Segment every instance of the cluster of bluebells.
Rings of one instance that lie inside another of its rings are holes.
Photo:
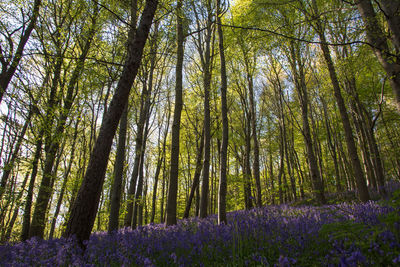
[[[293,207],[282,205],[228,213],[228,224],[218,225],[215,215],[206,219],[192,218],[179,221],[177,225],[168,227],[162,224],[152,224],[132,230],[127,228],[111,233],[94,233],[86,243],[87,249],[83,252],[73,239],[58,239],[45,241],[33,239],[18,244],[0,246],[0,265],[9,266],[298,266],[316,265],[341,266],[397,265],[400,261],[399,223],[385,225],[380,216],[398,212],[374,202],[363,203],[342,204],[317,207]],[[355,229],[364,236],[351,237],[345,232],[346,227],[351,230]],[[342,234],[334,229],[330,233],[330,229],[321,230],[327,225],[334,225],[343,230]]]

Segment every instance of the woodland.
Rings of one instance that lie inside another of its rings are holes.
[[[43,265],[186,266],[214,265],[245,266],[338,265],[345,266],[394,265],[400,262],[400,173],[400,82],[400,0],[392,0],[28,0],[20,1],[0,0],[0,260],[12,266]]]

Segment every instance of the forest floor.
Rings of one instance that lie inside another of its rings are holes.
[[[322,206],[304,205],[300,202],[293,205],[280,205],[230,212],[228,216],[228,224],[218,225],[215,214],[206,219],[192,218],[179,221],[176,226],[166,227],[162,224],[152,224],[132,230],[125,228],[111,234],[103,233],[94,233],[86,244],[87,248],[84,254],[74,241],[65,239],[44,240],[32,239],[25,242],[0,246],[0,266],[400,266],[400,190],[392,192],[386,199],[364,203],[350,201],[338,203],[345,198],[352,199],[352,192],[329,196],[329,200],[335,203]]]

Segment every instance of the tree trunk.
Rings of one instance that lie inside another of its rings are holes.
[[[128,48],[127,59],[124,65],[120,79],[103,122],[101,126],[99,134],[93,149],[86,172],[81,186],[72,208],[70,216],[64,236],[68,237],[75,236],[83,247],[83,241],[88,239],[92,230],[97,211],[102,188],[104,181],[105,173],[113,139],[121,116],[128,101],[130,91],[139,68],[144,48],[158,3],[158,0],[147,0],[140,22],[139,26],[133,39],[128,38]],[[130,27],[130,37],[134,35],[135,27]]]
[[[321,41],[320,45],[327,65],[332,84],[334,90],[334,94],[339,110],[345,134],[345,137],[347,145],[348,153],[350,157],[353,169],[357,187],[358,192],[360,200],[364,202],[368,201],[370,199],[366,182],[364,174],[362,170],[360,161],[357,152],[357,150],[353,135],[353,133],[349,118],[344,100],[342,95],[335,68],[332,60],[323,29],[320,21],[317,20],[316,29]],[[314,11],[319,15],[315,1],[313,0],[314,7]]]
[[[119,225],[119,215],[121,199],[122,183],[124,174],[125,156],[125,149],[128,121],[128,108],[129,104],[127,104],[122,114],[120,123],[119,128],[119,135],[118,139],[117,152],[115,161],[114,172],[114,179],[111,190],[111,196],[110,200],[111,204],[110,210],[108,232],[110,233],[113,231],[118,229]]]
[[[188,218],[189,216],[191,205],[192,204],[195,193],[199,186],[200,177],[202,168],[202,162],[204,143],[204,130],[203,130],[200,136],[200,146],[198,146],[196,162],[196,166],[192,185],[188,199],[186,205],[183,218]],[[195,216],[197,216],[197,213],[195,213]]]
[[[35,152],[34,157],[32,161],[32,167],[31,176],[28,188],[25,205],[24,210],[23,220],[22,224],[21,239],[23,241],[27,240],[29,238],[30,220],[31,216],[31,212],[33,193],[36,178],[38,169],[38,163],[41,156],[43,139],[43,134],[44,130],[42,128],[37,138],[38,138],[35,148]]]
[[[132,219],[135,203],[134,199],[136,195],[136,191],[137,183],[138,178],[140,169],[140,160],[144,152],[142,149],[144,141],[143,142],[144,137],[143,137],[147,114],[150,104],[150,96],[151,92],[146,83],[144,83],[143,88],[141,99],[141,105],[139,117],[139,121],[137,127],[137,132],[136,137],[134,167],[131,176],[130,183],[128,191],[128,196],[127,211],[125,217],[124,223],[126,227],[132,227]]]
[[[218,224],[227,223],[226,212],[226,205],[227,183],[227,164],[228,142],[228,137],[229,127],[228,122],[227,91],[227,83],[226,64],[225,59],[223,33],[221,25],[221,4],[219,0],[217,0],[217,27],[219,42],[220,61],[221,67],[221,101],[222,131],[222,139],[220,157],[220,176],[218,192]]]
[[[1,242],[7,241],[10,239],[13,227],[18,216],[19,211],[21,202],[21,199],[25,190],[25,188],[27,181],[29,177],[29,172],[27,172],[23,181],[22,182],[21,189],[15,199],[15,208],[12,216],[10,222],[8,223],[6,232],[1,241],[3,241]]]
[[[67,93],[59,120],[53,136],[52,136],[46,156],[42,179],[39,189],[35,209],[33,215],[30,232],[30,238],[35,236],[43,238],[44,233],[46,216],[48,204],[50,199],[52,190],[51,185],[51,180],[54,178],[52,174],[57,152],[59,150],[61,141],[64,134],[66,123],[75,95],[75,90],[77,87],[78,79],[82,73],[87,56],[96,31],[96,22],[99,9],[98,5],[96,3],[94,15],[93,14],[88,37],[82,50],[82,53],[79,58],[76,66],[71,76],[71,78],[67,87]]]
[[[164,154],[160,154],[159,157],[157,164],[156,171],[154,179],[153,191],[152,198],[152,206],[150,218],[150,223],[154,223],[156,207],[157,191],[159,176],[161,169],[164,156]]]
[[[243,160],[244,174],[244,183],[243,181],[244,188],[244,192],[245,208],[248,210],[254,207],[253,206],[253,205],[251,189],[251,167],[250,163],[251,143],[251,123],[250,125],[251,117],[251,113],[248,113],[248,115],[245,124],[245,151]]]
[[[141,155],[139,167],[139,173],[137,189],[134,200],[134,205],[132,221],[131,225],[132,229],[135,229],[138,223],[141,225],[141,220],[139,220],[138,215],[142,209],[143,207],[143,200],[142,196],[143,192],[144,178],[143,170],[144,166],[145,154],[147,140],[148,134],[148,130],[149,116],[150,116],[148,107],[147,106],[150,106],[150,100],[149,98],[147,103],[146,101],[146,105],[147,110],[145,111],[147,115],[146,116],[145,128],[142,145],[141,150]]]
[[[303,131],[302,132],[304,140],[306,146],[307,158],[311,179],[312,184],[313,194],[318,203],[325,204],[326,200],[324,194],[324,189],[322,183],[321,177],[319,173],[317,159],[315,154],[309,121],[308,108],[309,102],[306,82],[305,80],[304,65],[301,59],[300,52],[300,48],[295,47],[295,44],[292,40],[290,44],[291,67],[294,78],[295,86],[297,94],[299,99],[301,111],[303,127]]]
[[[255,181],[256,193],[256,206],[261,208],[262,204],[261,186],[260,179],[260,167],[259,150],[259,146],[257,130],[256,105],[254,99],[254,89],[253,78],[248,73],[248,78],[249,98],[251,117],[251,122],[252,134],[254,154],[253,165],[253,173]]]
[[[180,129],[181,115],[183,104],[182,81],[183,83],[183,67],[184,45],[184,39],[183,24],[184,14],[182,4],[183,0],[178,0],[176,10],[177,22],[177,53],[175,91],[175,97],[174,114],[172,128],[171,153],[170,170],[166,216],[166,225],[175,225],[177,222],[177,198],[178,188],[179,166]]]
[[[205,44],[206,45],[204,57],[203,70],[204,74],[203,78],[204,86],[204,146],[203,169],[202,182],[199,217],[203,218],[207,217],[209,187],[210,165],[211,132],[210,104],[211,75],[211,71],[210,67],[211,61],[211,38],[212,34],[211,23],[211,17],[210,10],[208,10],[208,18],[206,31]]]
[[[321,100],[323,108],[323,109],[325,125],[327,135],[327,139],[328,147],[330,153],[333,160],[334,167],[335,171],[335,180],[336,192],[340,192],[342,191],[341,178],[339,170],[339,164],[337,156],[337,145],[331,140],[333,140],[331,130],[330,121],[327,110],[327,106],[326,102],[323,97]]]

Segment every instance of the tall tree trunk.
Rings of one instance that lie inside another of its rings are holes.
[[[147,0],[136,34],[134,27],[130,27],[129,33],[129,37],[135,36],[133,39],[128,37],[128,49],[127,58],[121,76],[102,125],[97,139],[91,154],[88,166],[83,181],[73,205],[64,235],[67,237],[75,236],[83,247],[83,241],[89,238],[94,222],[104,181],[106,168],[114,136],[121,116],[128,101],[130,91],[139,68],[144,48],[158,3],[158,0]]]
[[[120,123],[119,128],[119,133],[116,158],[114,169],[114,179],[111,190],[111,196],[110,200],[111,204],[110,210],[108,230],[109,233],[118,229],[119,225],[119,215],[121,199],[122,183],[124,174],[125,156],[125,149],[128,121],[128,108],[129,104],[127,104],[122,114]]]
[[[32,161],[32,167],[31,176],[29,184],[25,203],[21,235],[21,240],[24,241],[28,239],[29,238],[30,220],[31,216],[31,212],[33,193],[36,178],[38,169],[38,165],[42,150],[43,138],[42,136],[44,131],[42,128],[37,138],[34,157]]]
[[[299,48],[296,49],[294,41],[292,41],[290,46],[291,62],[291,68],[294,76],[295,86],[300,103],[302,117],[303,127],[303,132],[302,130],[304,141],[306,146],[307,158],[311,179],[313,192],[315,199],[321,204],[325,204],[326,200],[324,194],[324,189],[322,183],[321,177],[319,173],[317,159],[315,154],[309,121],[308,108],[309,103],[308,96],[307,88],[305,79],[304,66],[303,62],[301,61]]]
[[[248,113],[247,120],[246,118],[245,125],[245,151],[243,159],[244,175],[244,181],[243,185],[244,187],[244,191],[245,209],[249,209],[253,208],[253,205],[251,189],[251,179],[252,181],[251,170],[250,158],[251,148],[251,113]]]
[[[141,155],[139,167],[139,172],[137,190],[135,194],[133,214],[131,226],[134,230],[139,222],[140,226],[142,221],[138,219],[138,213],[140,216],[140,211],[142,211],[143,205],[143,200],[142,193],[143,195],[144,175],[143,170],[144,166],[145,154],[147,140],[148,134],[149,120],[150,114],[149,114],[150,99],[148,99],[145,106],[146,106],[147,110],[145,111],[147,115],[146,116],[145,128],[142,145],[141,150]]]
[[[159,158],[159,162],[158,162],[155,176],[155,180],[153,189],[152,210],[150,222],[153,223],[155,218],[156,204],[157,193],[157,189],[159,178],[159,176],[161,169],[164,163],[163,174],[164,177],[165,173],[165,165],[166,147],[166,143],[169,130],[171,111],[170,113],[168,108],[168,113],[166,121],[167,121],[167,125],[165,129],[163,141],[162,150],[160,153]],[[164,180],[166,179],[163,179],[162,188],[162,197],[161,210],[163,209],[164,187]],[[162,211],[160,217],[162,222],[162,215],[163,217]]]
[[[335,171],[335,183],[337,193],[342,191],[341,178],[339,170],[339,164],[337,156],[337,146],[333,141],[333,139],[331,131],[330,121],[327,110],[327,105],[325,100],[322,96],[321,101],[323,108],[324,118],[327,137],[328,148],[330,153],[333,160],[334,167]]]
[[[252,76],[248,75],[247,80],[248,78],[249,98],[250,109],[251,115],[251,122],[252,134],[254,154],[253,165],[253,173],[255,181],[256,193],[256,206],[261,208],[262,204],[261,186],[260,179],[260,165],[259,150],[259,146],[257,130],[256,105],[254,99],[254,85]]]
[[[202,132],[199,139],[200,139],[200,145],[198,146],[196,162],[196,166],[192,184],[188,199],[186,204],[183,218],[188,218],[189,216],[191,205],[197,189],[198,189],[202,167],[202,162],[204,143],[204,130],[202,130]],[[195,217],[199,214],[195,213]]]
[[[164,156],[163,152],[161,152],[157,163],[156,172],[154,177],[154,181],[152,199],[152,203],[150,219],[150,223],[154,223],[156,208],[157,190],[159,178],[160,173]]]
[[[222,140],[220,152],[220,176],[218,192],[218,224],[227,223],[226,212],[226,205],[227,183],[227,165],[228,143],[228,134],[229,130],[228,119],[227,94],[227,84],[226,63],[225,59],[223,33],[221,25],[221,5],[220,0],[217,0],[217,27],[219,42],[220,61],[221,67],[221,105],[222,127]]]
[[[339,110],[345,134],[345,137],[347,145],[348,153],[350,157],[354,173],[357,188],[360,200],[364,202],[368,201],[370,199],[366,182],[364,174],[362,170],[360,161],[357,152],[357,150],[353,135],[352,127],[351,126],[346,107],[341,91],[336,72],[330,53],[325,36],[324,30],[322,26],[320,21],[316,21],[316,30],[319,36],[321,41],[320,45],[327,65],[333,88],[335,97]],[[313,0],[314,10],[316,14],[319,14],[315,0]]]
[[[49,235],[49,239],[53,239],[57,217],[58,217],[65,192],[66,189],[69,176],[75,156],[75,148],[78,132],[78,126],[80,121],[78,119],[75,125],[75,129],[72,146],[71,147],[71,153],[69,163],[66,170],[64,174],[64,180],[62,184],[61,190],[58,198],[55,211],[53,217],[50,229]]]
[[[175,89],[175,95],[174,114],[172,128],[171,153],[169,185],[168,189],[166,217],[166,225],[175,225],[177,222],[177,198],[178,188],[179,166],[180,129],[181,115],[183,104],[182,81],[183,83],[183,67],[184,45],[184,39],[183,24],[184,14],[182,4],[183,0],[178,0],[177,3],[176,13],[177,19],[176,23],[177,31],[177,53]]]
[[[211,13],[208,5],[208,17],[206,30],[205,43],[205,49],[204,58],[202,66],[204,74],[203,78],[204,86],[204,146],[203,169],[202,182],[199,217],[203,218],[207,217],[208,201],[209,186],[210,166],[210,159],[211,137],[211,129],[210,106],[211,75],[211,46],[211,38],[212,34],[211,23]]]
[[[33,215],[30,231],[30,237],[38,236],[37,237],[43,238],[44,234],[46,216],[48,204],[50,199],[52,190],[51,185],[51,180],[54,178],[52,174],[57,152],[59,149],[66,125],[67,119],[71,110],[77,87],[78,80],[82,73],[87,56],[96,31],[97,17],[100,8],[95,4],[94,12],[91,23],[89,33],[76,66],[71,76],[71,78],[67,87],[67,93],[59,120],[54,134],[51,139],[46,156],[43,173],[42,180],[40,185],[35,208]]]
[[[27,172],[23,181],[22,182],[21,189],[18,193],[18,194],[15,198],[15,206],[13,214],[10,221],[7,226],[7,229],[4,236],[1,239],[2,242],[6,241],[10,239],[13,227],[18,216],[19,211],[21,202],[21,199],[25,190],[25,187],[29,177],[29,172]]]
[[[130,183],[128,191],[128,196],[127,211],[125,216],[124,223],[126,227],[132,227],[132,219],[135,203],[134,199],[136,195],[137,182],[139,174],[140,168],[140,161],[142,157],[143,151],[142,149],[143,145],[143,141],[144,137],[143,137],[147,114],[150,104],[150,96],[151,92],[149,87],[148,89],[147,87],[146,81],[143,85],[143,91],[141,97],[141,104],[139,117],[139,121],[137,126],[137,130],[135,148],[135,154],[134,165],[130,180]]]

